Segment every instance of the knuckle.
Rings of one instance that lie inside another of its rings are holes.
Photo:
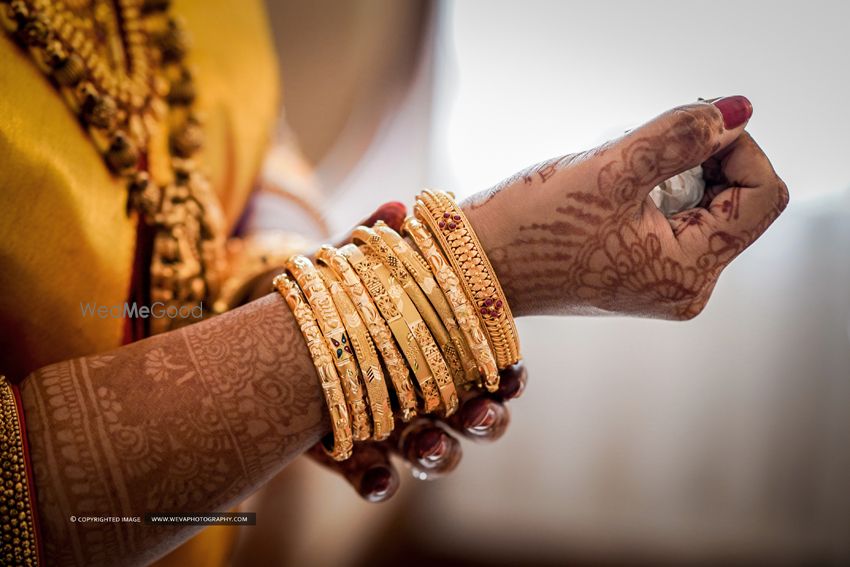
[[[682,321],[688,321],[692,320],[702,313],[706,307],[710,292],[703,297],[697,297],[675,313],[675,319]]]
[[[718,137],[722,130],[722,120],[719,116],[719,112],[712,111],[704,105],[690,105],[676,108],[671,111],[672,124],[670,130],[671,141],[680,145],[703,149],[719,143]]]
[[[780,212],[784,211],[788,205],[790,200],[790,194],[786,183],[782,180],[777,177],[777,206]]]

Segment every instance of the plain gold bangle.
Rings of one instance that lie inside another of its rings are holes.
[[[326,266],[319,264],[317,269],[339,312],[350,342],[350,346],[358,362],[365,386],[371,412],[373,425],[373,440],[378,441],[386,439],[394,429],[394,420],[383,372],[374,345],[364,324],[354,305],[342,287],[333,271]]]
[[[430,232],[416,218],[408,217],[403,224],[403,232],[411,238],[427,262],[437,282],[445,294],[475,358],[486,389],[492,392],[498,390],[499,380],[499,372],[494,355],[478,317],[463,290],[458,277],[434,241]]]
[[[518,335],[507,300],[491,265],[466,216],[446,192],[426,190],[420,193],[414,206],[414,215],[428,227],[446,254],[450,263],[459,276],[465,291],[477,310],[493,348],[499,368],[505,368],[519,361],[520,357]]]
[[[443,291],[435,280],[427,263],[417,251],[413,249],[403,237],[382,221],[377,221],[373,228],[396,255],[421,291],[419,295],[431,305],[442,325],[435,331],[431,328],[439,344],[447,344],[443,349],[447,361],[452,369],[451,356],[457,357],[460,367],[460,376],[455,375],[456,384],[460,385],[478,381],[479,375],[475,359],[466,341]],[[444,328],[448,337],[440,336],[440,330]],[[416,302],[415,295],[410,296]],[[453,369],[453,375],[457,370]]]
[[[361,226],[355,229],[352,234],[352,242],[365,244],[383,263],[398,284],[402,287],[430,331],[434,340],[438,346],[455,384],[461,384],[465,382],[464,368],[457,350],[443,322],[402,261],[395,253],[387,242],[374,229]]]
[[[416,335],[414,321],[408,321],[397,303],[404,292],[398,285],[394,287],[395,296],[390,296],[388,274],[379,259],[373,257],[368,249],[349,244],[339,250],[347,259],[360,277],[391,330],[399,346],[415,376],[423,399],[423,412],[432,413],[439,409],[441,405],[440,391]]]
[[[354,355],[350,348],[350,340],[334,303],[315,266],[306,256],[297,255],[290,258],[285,265],[287,269],[297,282],[312,309],[321,331],[325,338],[340,377],[351,415],[352,431],[355,441],[368,440],[372,435],[372,426],[360,382],[360,372]]]
[[[291,310],[306,342],[320,381],[331,420],[332,430],[332,438],[323,438],[322,443],[326,452],[337,461],[345,460],[352,454],[353,442],[350,417],[348,412],[342,387],[333,359],[311,309],[297,284],[286,275],[282,274],[274,279],[273,285],[283,297]]]
[[[321,248],[317,255],[317,261],[329,267],[336,275],[364,321],[380,354],[391,380],[403,420],[408,421],[416,415],[417,402],[415,390],[408,367],[393,340],[393,335],[359,277],[349,263],[347,259],[334,248],[326,245]]]

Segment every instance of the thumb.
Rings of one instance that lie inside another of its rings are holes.
[[[706,102],[701,102],[678,107],[670,110],[628,133],[611,144],[613,151],[619,154],[617,173],[610,181],[618,185],[626,182],[617,193],[624,199],[643,200],[656,185],[702,163],[728,146],[740,136],[752,114],[752,105],[745,96],[730,96]]]

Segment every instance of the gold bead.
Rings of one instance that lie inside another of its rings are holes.
[[[168,103],[172,105],[189,105],[194,101],[196,94],[194,83],[190,72],[184,69],[179,78],[172,82],[167,97]]]
[[[164,61],[174,61],[182,59],[188,50],[190,45],[190,39],[181,20],[174,18],[169,18],[166,30],[157,37]]]
[[[49,25],[45,17],[41,14],[38,14],[26,20],[24,24],[19,28],[20,37],[29,45],[35,47],[40,47],[45,46],[50,38],[50,32]]]
[[[117,173],[127,170],[133,167],[138,163],[139,153],[132,141],[128,138],[124,132],[118,130],[113,138],[109,148],[106,153],[106,160],[112,170]]]
[[[85,65],[81,58],[76,53],[71,53],[65,59],[58,61],[53,66],[53,76],[59,84],[68,87],[76,85],[83,77],[85,73]]]
[[[97,128],[110,129],[114,124],[117,111],[117,106],[113,98],[108,95],[99,93],[92,87],[87,89],[84,95],[84,99],[81,109],[82,117],[86,123]]]
[[[202,146],[203,138],[203,132],[200,126],[195,122],[191,120],[179,127],[171,134],[170,141],[171,149],[174,154],[180,157],[189,157],[197,151]]]
[[[158,11],[164,11],[168,9],[172,0],[144,0],[141,8],[143,12],[148,13]]]

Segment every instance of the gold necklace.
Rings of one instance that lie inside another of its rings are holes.
[[[169,0],[0,0],[0,21],[50,79],[80,121],[114,175],[126,179],[129,192],[128,204],[153,231],[150,269],[150,303],[159,303],[167,313],[214,303],[223,270],[224,226],[220,203],[193,158],[203,143],[201,123],[192,106],[196,95],[191,73],[184,63],[190,40],[180,21],[168,14]],[[178,316],[150,318],[151,334],[169,330],[193,319]],[[167,128],[168,164],[152,164],[158,153],[149,150],[158,139],[163,128]],[[152,180],[151,168],[158,165],[159,181]]]

